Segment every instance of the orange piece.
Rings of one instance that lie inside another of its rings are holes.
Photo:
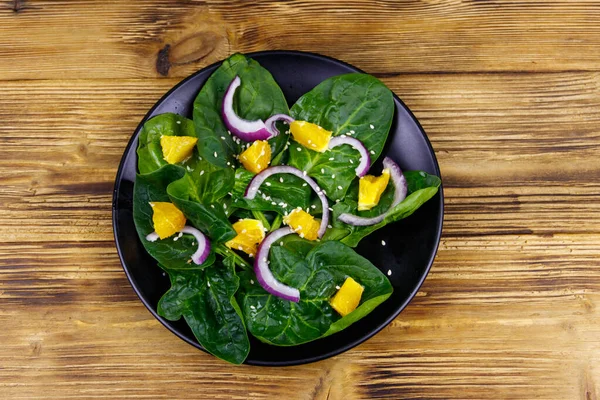
[[[183,161],[187,158],[190,157],[198,140],[197,138],[188,136],[161,136],[160,141],[164,159],[170,164],[175,164]]]
[[[263,241],[265,237],[265,230],[261,221],[253,219],[241,219],[232,225],[238,235],[225,243],[226,246],[233,249],[242,251],[250,255],[255,256],[257,251],[257,245]]]
[[[313,216],[298,207],[283,218],[283,222],[292,228],[299,236],[308,240],[316,240],[318,237],[318,232],[320,224]]]
[[[378,204],[383,193],[388,185],[390,177],[390,172],[388,169],[384,169],[381,176],[376,177],[372,175],[367,175],[360,178],[359,183],[358,210],[361,211],[369,210]]]
[[[176,206],[169,202],[149,202],[150,205],[153,211],[153,215],[152,217],[154,228],[160,239],[164,239],[169,237],[178,232],[185,227],[186,219],[184,215]]]
[[[340,315],[345,316],[355,310],[360,302],[361,297],[364,290],[363,286],[362,286],[349,276],[342,286],[333,297],[330,302],[331,305]]]
[[[271,158],[271,149],[269,143],[264,140],[257,140],[239,156],[239,160],[246,169],[254,173],[259,173],[269,166]]]
[[[325,152],[328,148],[329,142],[333,133],[317,125],[306,121],[293,121],[290,125],[290,130],[294,139],[303,146],[311,150],[319,152]]]

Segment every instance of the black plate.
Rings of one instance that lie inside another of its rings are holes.
[[[339,354],[363,342],[385,327],[404,309],[420,288],[433,262],[441,235],[443,216],[443,194],[442,190],[409,218],[387,226],[364,239],[356,250],[386,273],[390,269],[392,274],[389,278],[394,288],[393,295],[366,317],[343,331],[326,338],[295,347],[277,347],[264,344],[251,337],[251,351],[245,363],[255,365],[285,366],[313,362]],[[117,173],[113,199],[113,229],[118,253],[128,279],[143,303],[160,322],[179,337],[197,348],[202,349],[184,320],[173,322],[164,319],[157,314],[156,310],[159,299],[169,288],[169,280],[144,249],[138,238],[133,221],[133,185],[136,173],[138,135],[144,122],[153,116],[167,112],[174,112],[191,118],[193,101],[206,80],[221,62],[203,69],[182,81],[157,102],[143,119],[126,148]],[[315,54],[291,51],[266,51],[249,55],[271,72],[291,105],[302,95],[327,78],[345,73],[362,71],[341,61]],[[421,170],[440,176],[439,167],[430,143],[416,118],[398,97],[394,96],[396,111],[385,153],[398,162],[402,170]]]

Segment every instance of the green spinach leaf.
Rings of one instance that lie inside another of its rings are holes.
[[[203,158],[220,167],[226,167],[230,165],[236,165],[236,157],[241,151],[241,147],[228,132],[221,117],[221,106],[225,91],[236,75],[241,77],[241,85],[235,93],[234,107],[236,112],[240,117],[251,120],[262,119],[263,121],[274,114],[280,113],[289,114],[288,106],[283,93],[269,72],[256,61],[241,54],[234,54],[222,63],[209,78],[200,91],[194,102],[193,119],[197,135],[199,139],[198,148]],[[276,157],[284,148],[289,135],[281,134],[269,140],[272,149],[272,157]]]
[[[235,174],[235,183],[232,195],[234,205],[239,208],[262,211],[274,211],[283,215],[290,212],[297,207],[302,207],[304,210],[310,207],[311,201],[312,189],[301,179],[295,176],[288,174],[278,174],[270,177],[261,186],[260,191],[254,199],[250,200],[245,199],[244,196],[247,186],[255,175],[240,167]]]
[[[422,171],[408,171],[403,173],[407,179],[408,189],[408,195],[402,202],[395,206],[382,222],[369,226],[352,226],[339,221],[339,215],[346,213],[354,214],[365,217],[371,217],[379,215],[389,209],[393,201],[394,191],[394,186],[390,183],[384,192],[378,205],[367,211],[357,211],[358,183],[353,184],[345,200],[333,206],[333,228],[323,240],[339,240],[348,246],[355,247],[365,237],[376,230],[388,224],[408,217],[427,201],[433,197],[438,191],[441,181],[437,176],[428,174]]]
[[[282,246],[273,245],[269,259],[271,270],[277,279],[291,286],[299,288],[301,300],[297,303],[291,302],[269,294],[260,286],[251,272],[247,271],[240,274],[240,291],[238,295],[249,331],[261,341],[275,345],[286,346],[302,344],[336,332],[365,316],[392,293],[392,286],[384,275],[367,260],[359,255],[350,248],[338,242],[324,242],[317,244],[299,238],[294,235],[284,238]],[[336,286],[340,286],[350,276],[365,287],[360,306],[347,316],[342,318],[330,307],[329,300],[336,292]]]
[[[329,78],[301,97],[291,108],[292,117],[298,120],[304,120],[317,124],[330,131],[336,136],[349,134],[363,143],[371,153],[372,162],[377,159],[384,147],[392,121],[394,110],[393,94],[380,80],[366,74],[353,73]],[[358,152],[348,145],[339,146],[330,151],[319,153],[292,142],[289,149],[289,164],[307,172],[315,179],[330,199],[335,200],[343,198],[355,176],[353,165],[357,167],[360,159]]]
[[[158,314],[171,321],[178,320],[183,316],[198,341],[207,351],[220,358],[231,363],[240,364],[245,360],[249,352],[250,346],[241,311],[234,295],[239,286],[239,280],[235,273],[233,264],[228,262],[224,265],[218,264],[211,268],[201,271],[180,271],[163,268],[169,275],[171,282],[171,288],[160,300],[158,306]]]
[[[133,215],[137,232],[142,243],[150,255],[163,265],[173,270],[178,269],[188,270],[205,268],[214,263],[215,257],[213,252],[202,265],[198,266],[191,261],[191,257],[197,248],[197,244],[193,236],[185,234],[180,239],[176,236],[153,242],[146,240],[146,236],[154,231],[152,219],[152,210],[149,203],[154,201],[158,202],[171,201],[167,193],[167,188],[172,181],[184,178],[185,173],[182,167],[168,165],[152,173],[138,175],[134,187],[134,200]]]
[[[163,157],[162,149],[160,143],[161,136],[187,136],[196,137],[193,121],[174,113],[165,113],[156,116],[145,122],[140,133],[137,152],[138,156],[138,166],[140,173],[144,174],[152,172],[167,164]]]

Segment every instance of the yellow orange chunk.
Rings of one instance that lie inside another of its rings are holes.
[[[239,161],[241,162],[245,169],[254,173],[259,173],[269,166],[271,158],[271,149],[269,143],[264,140],[257,140],[239,156]]]
[[[283,222],[292,228],[299,236],[308,240],[316,240],[318,237],[318,232],[320,224],[313,216],[298,207],[286,216],[283,218]]]
[[[265,232],[264,227],[261,221],[253,219],[241,219],[232,225],[237,234],[237,236],[225,243],[228,248],[242,251],[250,255],[255,256],[257,251],[257,245],[263,241],[265,237]]]
[[[175,164],[183,161],[187,158],[190,157],[198,140],[197,138],[188,136],[161,136],[160,141],[164,160],[171,164]]]
[[[323,152],[327,150],[332,135],[331,131],[326,130],[318,125],[304,121],[293,121],[290,125],[290,130],[294,139],[303,146],[311,150],[319,152]]]
[[[381,176],[377,177],[369,175],[360,178],[359,183],[358,210],[361,211],[369,210],[378,204],[382,194],[385,190],[389,182],[390,176],[390,172],[388,169],[384,169]]]
[[[173,204],[169,202],[149,202],[153,212],[152,219],[155,231],[161,240],[169,237],[178,232],[185,227],[186,219],[183,213]]]
[[[331,305],[340,315],[345,316],[355,310],[360,302],[364,288],[352,278],[348,277],[342,286],[333,297],[330,302]]]

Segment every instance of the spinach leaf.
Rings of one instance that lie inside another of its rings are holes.
[[[434,196],[437,192],[441,183],[439,177],[420,171],[408,171],[403,173],[407,179],[408,189],[408,195],[402,202],[395,206],[382,222],[369,226],[352,226],[339,221],[339,215],[346,213],[354,214],[365,217],[377,216],[387,211],[393,202],[394,186],[390,183],[384,192],[378,205],[367,211],[357,211],[358,183],[353,184],[345,200],[333,206],[333,230],[327,234],[324,240],[339,240],[348,246],[355,247],[365,237],[376,230],[390,223],[406,218],[416,211],[419,207]]]
[[[269,177],[261,186],[260,191],[254,199],[250,200],[245,199],[244,196],[247,186],[255,175],[242,168],[238,168],[235,174],[235,182],[232,195],[233,203],[236,207],[252,210],[267,211],[275,211],[283,215],[290,212],[297,207],[308,208],[310,205],[312,190],[303,180],[295,176],[288,174],[279,174]]]
[[[308,121],[319,125],[328,130],[332,131],[334,136],[351,133],[351,136],[360,140],[372,154],[372,161],[377,159],[384,147],[392,121],[394,110],[393,94],[380,80],[366,74],[352,73],[329,78],[304,95],[292,106],[291,113],[295,119]],[[355,176],[353,166],[357,167],[360,159],[358,152],[348,145],[339,146],[330,151],[322,153],[315,152],[293,142],[289,150],[289,164],[305,171],[318,182],[329,198],[335,200],[343,198]]]
[[[184,235],[176,240],[176,236],[152,242],[146,240],[146,236],[154,230],[152,219],[152,210],[148,202],[155,201],[170,201],[166,188],[171,184],[172,180],[182,179],[185,173],[182,167],[168,165],[152,173],[138,175],[134,187],[134,202],[133,213],[135,225],[140,239],[149,254],[166,267],[174,270],[179,269],[187,270],[205,268],[214,263],[215,259],[214,253],[200,266],[191,262],[191,257],[198,246],[192,235]]]
[[[212,354],[230,363],[241,364],[246,358],[249,352],[250,346],[241,311],[234,296],[239,286],[239,280],[235,273],[233,264],[228,262],[226,266],[218,264],[211,268],[201,271],[180,271],[163,268],[169,275],[171,282],[171,288],[160,300],[158,306],[158,314],[165,318],[172,321],[178,320],[183,316],[199,343]]]
[[[139,142],[137,151],[138,157],[138,166],[140,173],[144,174],[152,172],[167,164],[163,157],[162,149],[160,143],[161,136],[187,136],[196,137],[194,126],[192,121],[177,114],[171,113],[164,113],[156,116],[145,122],[139,136]]]
[[[301,300],[297,303],[291,302],[269,294],[256,281],[253,273],[246,271],[240,274],[240,291],[238,295],[249,331],[261,341],[275,345],[286,346],[302,344],[339,331],[368,314],[376,306],[389,297],[393,290],[391,285],[385,276],[367,260],[348,247],[338,242],[324,242],[317,244],[301,239],[294,235],[284,238],[282,246],[273,245],[269,259],[271,270],[277,279],[291,286],[299,288]],[[348,275],[365,287],[360,306],[347,316],[342,318],[330,307],[329,300],[336,292],[336,285],[341,286]]]
[[[220,167],[227,167],[227,163],[236,164],[235,156],[241,152],[241,147],[228,132],[221,117],[221,106],[225,91],[236,75],[241,77],[241,85],[235,93],[234,107],[236,112],[240,117],[251,120],[261,119],[265,120],[272,115],[279,113],[289,114],[288,106],[283,93],[269,72],[253,59],[248,58],[241,54],[234,54],[222,63],[209,78],[200,91],[194,102],[193,119],[197,135],[199,139],[198,148],[203,158]],[[272,149],[272,157],[276,157],[286,146],[288,135],[282,134],[269,140]]]

